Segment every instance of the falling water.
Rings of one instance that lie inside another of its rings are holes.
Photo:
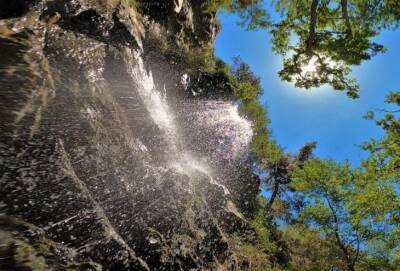
[[[146,71],[144,64],[139,52],[137,52],[131,49],[127,48],[129,70],[133,80],[136,82],[139,95],[154,122],[164,134],[171,152],[176,153],[179,151],[178,136],[177,130],[173,116],[169,107],[166,101],[166,92],[162,93],[156,89],[153,78],[152,73]]]
[[[151,72],[146,71],[140,53],[127,49],[127,54],[130,58],[128,62],[130,73],[137,86],[138,93],[142,100],[152,119],[164,135],[169,149],[170,156],[166,166],[190,177],[200,174],[207,176],[211,184],[221,187],[226,195],[229,193],[228,189],[214,178],[213,168],[208,165],[207,159],[202,159],[185,147],[175,119],[174,114],[167,102],[166,89],[162,92],[156,88]],[[194,103],[189,103],[181,107],[188,112],[180,112],[184,115],[189,116],[189,122],[198,126],[201,129],[192,129],[204,134],[198,134],[195,140],[200,146],[206,144],[215,150],[211,157],[211,161],[218,159],[234,159],[244,154],[253,135],[251,123],[239,115],[238,106],[231,102],[223,101],[198,101]]]
[[[57,255],[46,255],[51,265],[57,256],[62,264],[83,260],[100,263],[104,270],[215,270],[225,261],[228,265],[235,260],[224,234],[233,222],[242,223],[242,218],[235,206],[241,186],[236,181],[252,177],[238,174],[232,169],[246,154],[252,135],[251,123],[240,116],[237,104],[228,101],[202,100],[199,90],[189,88],[191,80],[188,75],[182,76],[181,86],[174,90],[159,85],[157,73],[146,68],[157,61],[157,68],[169,69],[172,82],[165,81],[166,87],[179,80],[175,66],[149,53],[147,62],[142,59],[142,52],[151,48],[141,46],[140,25],[132,26],[122,8],[119,13],[103,14],[96,1],[75,0],[71,1],[43,1],[24,17],[0,22],[6,36],[2,36],[5,57],[0,58],[1,110],[4,122],[1,126],[0,163],[5,172],[0,179],[0,240],[2,244],[4,224],[10,251],[14,251],[14,243],[9,238],[7,222],[17,225],[15,229],[25,242],[28,232],[33,233],[29,241],[48,240],[56,245]],[[51,14],[61,15],[61,20],[55,23],[45,22]],[[184,99],[188,95],[179,95],[179,90],[188,91],[195,97]],[[4,220],[4,214],[13,220]]]
[[[208,151],[213,161],[230,160],[234,160],[247,155],[248,145],[253,135],[252,125],[248,120],[240,116],[237,104],[227,101],[204,101],[197,101],[194,103],[189,102],[182,107],[186,114],[187,122],[196,124],[200,129],[190,129],[190,132],[194,134],[191,136],[199,140],[198,148]]]

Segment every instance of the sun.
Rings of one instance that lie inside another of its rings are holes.
[[[334,68],[337,63],[329,58],[325,58],[323,59],[323,63],[320,62],[316,56],[313,56],[305,63],[300,67],[301,69],[300,76],[304,78],[320,78],[320,73],[324,70],[323,67],[330,68]]]
[[[312,57],[305,65],[301,66],[301,75],[302,77],[311,76],[317,76],[318,69],[317,68],[317,57]]]

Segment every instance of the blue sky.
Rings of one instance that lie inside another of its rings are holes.
[[[282,82],[277,74],[282,65],[281,57],[274,54],[271,49],[269,34],[264,31],[246,32],[240,27],[236,25],[237,17],[222,12],[219,17],[223,29],[218,35],[215,47],[215,54],[230,64],[232,57],[239,55],[245,62],[249,64],[254,72],[261,77],[264,94],[261,98],[262,103],[267,105],[273,136],[286,151],[295,152],[306,142],[318,141],[317,155],[324,158],[332,158],[339,161],[349,160],[353,165],[358,165],[360,160],[367,155],[358,146],[371,138],[380,138],[383,134],[382,130],[372,122],[361,118],[365,113],[375,108],[388,108],[384,102],[386,94],[391,90],[400,90],[400,31],[394,32],[383,32],[375,41],[382,44],[388,49],[386,53],[377,56],[353,70],[353,75],[359,80],[361,99],[353,100],[347,97],[345,93],[334,91],[328,86],[310,90],[296,88],[290,83]]]

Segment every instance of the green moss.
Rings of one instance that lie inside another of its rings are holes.
[[[210,72],[215,71],[215,61],[213,55],[213,51],[212,47],[203,47],[205,48],[200,47],[194,48],[188,48],[183,51],[183,55],[186,60],[187,66],[189,67],[187,71],[190,74],[195,74],[198,72]]]

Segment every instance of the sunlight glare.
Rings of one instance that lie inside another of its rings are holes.
[[[304,76],[302,77],[309,75],[316,75],[317,71],[317,64],[316,66],[317,59],[316,57],[312,57],[307,64],[306,64],[301,67],[302,71],[301,72],[301,76]]]

